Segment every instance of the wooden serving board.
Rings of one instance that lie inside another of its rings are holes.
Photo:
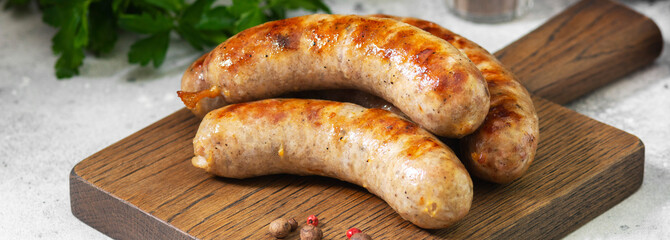
[[[301,224],[309,214],[318,215],[325,239],[345,239],[345,231],[351,227],[358,227],[376,239],[491,238],[518,239],[542,239],[562,237],[615,205],[637,190],[643,180],[644,144],[634,136],[567,109],[540,97],[533,97],[540,120],[541,139],[535,161],[523,178],[507,185],[496,185],[474,179],[475,193],[471,211],[461,222],[449,228],[438,230],[423,230],[402,219],[385,202],[358,186],[329,178],[310,176],[275,175],[242,180],[214,177],[190,165],[190,159],[193,155],[192,139],[200,122],[188,110],[182,109],[85,159],[75,166],[70,175],[71,206],[73,214],[84,222],[113,238],[131,239],[271,239],[266,226],[277,217],[295,217]],[[652,61],[660,52],[661,41],[660,33],[653,22],[625,7],[608,1],[597,0],[581,2],[560,14],[530,34],[497,53],[498,57],[514,71],[532,92],[562,102],[571,100]],[[540,75],[543,70],[555,72],[557,67],[573,74]],[[650,31],[632,38],[627,35],[641,26]],[[629,59],[616,61],[622,55],[635,60],[636,67],[631,67]],[[598,41],[600,37],[619,38],[615,41]],[[566,87],[579,90],[579,94],[565,92]],[[636,42],[621,48],[620,42]],[[298,239],[298,234],[294,233],[287,239]],[[573,41],[580,37],[585,41]]]

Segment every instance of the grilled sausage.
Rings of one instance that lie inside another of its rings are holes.
[[[522,176],[531,164],[535,155],[539,138],[538,118],[529,94],[523,86],[518,82],[513,74],[509,71],[490,53],[475,43],[444,28],[432,22],[414,18],[407,18],[385,15],[371,15],[375,17],[390,18],[404,22],[422,29],[445,40],[457,48],[476,64],[487,81],[491,104],[489,112],[482,126],[474,133],[460,140],[461,158],[472,174],[480,178],[497,183],[508,183]],[[397,113],[401,111],[388,103],[363,92],[350,90],[346,91],[325,91],[298,93],[294,96],[316,98],[352,102],[367,107],[374,107],[383,108]]]
[[[375,15],[375,16],[395,19],[417,27],[445,40],[457,48],[473,62],[482,73],[487,82],[490,95],[490,109],[484,123],[476,132],[462,139],[460,143],[462,154],[461,158],[473,175],[486,180],[498,183],[508,183],[522,176],[531,164],[535,155],[539,138],[539,131],[538,118],[530,95],[511,72],[504,67],[493,55],[475,43],[432,22],[414,18],[403,18],[385,15]]]
[[[349,15],[336,15],[316,14],[269,22],[243,31],[229,39],[191,65],[182,78],[182,89],[179,93],[185,104],[197,115],[201,116],[215,108],[228,104],[278,96],[283,93],[305,90],[353,88],[377,95],[396,106],[419,125],[438,135],[458,138],[471,133],[484,121],[490,103],[485,80],[474,64],[447,42],[415,27],[391,19],[373,18]]]
[[[192,160],[193,165],[216,175],[232,178],[245,178],[263,175],[283,173],[305,175],[319,175],[333,177],[359,185],[386,201],[400,216],[422,228],[434,229],[447,227],[466,215],[470,208],[473,194],[472,182],[466,169],[451,150],[431,134],[419,126],[392,113],[381,109],[367,109],[354,104],[320,100],[288,99],[269,99],[258,101],[228,105],[207,114],[201,123],[194,141],[195,156]]]

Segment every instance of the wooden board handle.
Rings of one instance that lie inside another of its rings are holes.
[[[660,55],[664,43],[658,26],[649,18],[623,5],[607,0],[583,0],[570,7],[533,31],[494,54],[520,79],[524,86],[532,93],[560,104],[564,104],[615,80],[650,63]]]

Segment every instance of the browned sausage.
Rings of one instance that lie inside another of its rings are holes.
[[[364,108],[354,104],[320,100],[286,99],[270,99],[230,105],[210,112],[203,119],[194,140],[195,156],[192,160],[193,165],[220,176],[234,178],[245,178],[263,175],[283,173],[305,175],[319,175],[333,177],[359,185],[386,201],[400,216],[420,227],[432,229],[447,227],[465,216],[470,209],[473,193],[472,182],[466,169],[451,150],[431,134],[416,124],[385,110]]]
[[[347,15],[334,15],[316,14],[270,22],[246,30],[232,37],[191,65],[182,78],[182,91],[179,95],[193,112],[201,116],[213,109],[227,104],[277,96],[287,92],[305,90],[354,88],[379,96],[395,105],[414,121],[428,130],[440,136],[461,137],[473,132],[484,121],[490,101],[484,78],[471,61],[444,40],[412,26],[394,20]]]
[[[530,96],[523,86],[519,84],[514,75],[505,68],[495,57],[475,43],[444,28],[432,22],[414,18],[404,18],[386,15],[371,15],[375,17],[389,18],[401,21],[420,28],[449,42],[471,59],[482,72],[487,82],[491,101],[490,110],[483,125],[473,134],[461,139],[461,158],[473,175],[486,180],[498,183],[508,183],[522,176],[533,161],[539,140],[538,119]],[[346,91],[319,91],[299,93],[293,96],[316,98],[352,102],[367,107],[383,108],[397,113],[401,111],[389,104],[389,103],[363,92],[350,90]]]
[[[378,17],[392,18],[404,22],[422,29],[449,42],[467,56],[477,67],[481,71],[487,82],[491,101],[490,109],[485,121],[477,131],[461,140],[462,159],[473,175],[497,183],[508,183],[522,176],[533,161],[539,139],[539,133],[538,118],[530,95],[524,87],[517,81],[515,76],[508,70],[490,53],[475,43],[444,28],[432,22],[414,18],[403,18],[385,15],[374,15]]]

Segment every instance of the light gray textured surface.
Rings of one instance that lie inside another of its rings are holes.
[[[86,59],[80,76],[67,80],[55,80],[53,66],[55,59],[50,50],[50,40],[55,30],[42,23],[38,11],[26,13],[0,11],[0,239],[105,239],[105,236],[81,222],[70,213],[68,175],[73,166],[86,157],[183,107],[176,95],[182,71],[200,54],[178,39],[173,40],[164,66],[157,70],[127,64],[125,54],[133,38],[124,35],[112,54],[99,58],[90,57]],[[655,20],[664,35],[665,45],[661,57],[653,64],[608,86],[571,103],[567,107],[593,118],[638,136],[646,145],[644,183],[639,191],[621,203],[568,236],[569,239],[670,239],[670,50],[668,45],[670,33],[670,1],[630,1],[625,3]],[[477,42],[493,52],[527,33],[575,1],[561,1],[537,0],[534,8],[527,16],[509,23],[490,25],[469,23],[451,15],[442,1],[358,0],[339,1],[327,0],[334,12],[361,14],[382,13],[418,17],[437,22]]]

